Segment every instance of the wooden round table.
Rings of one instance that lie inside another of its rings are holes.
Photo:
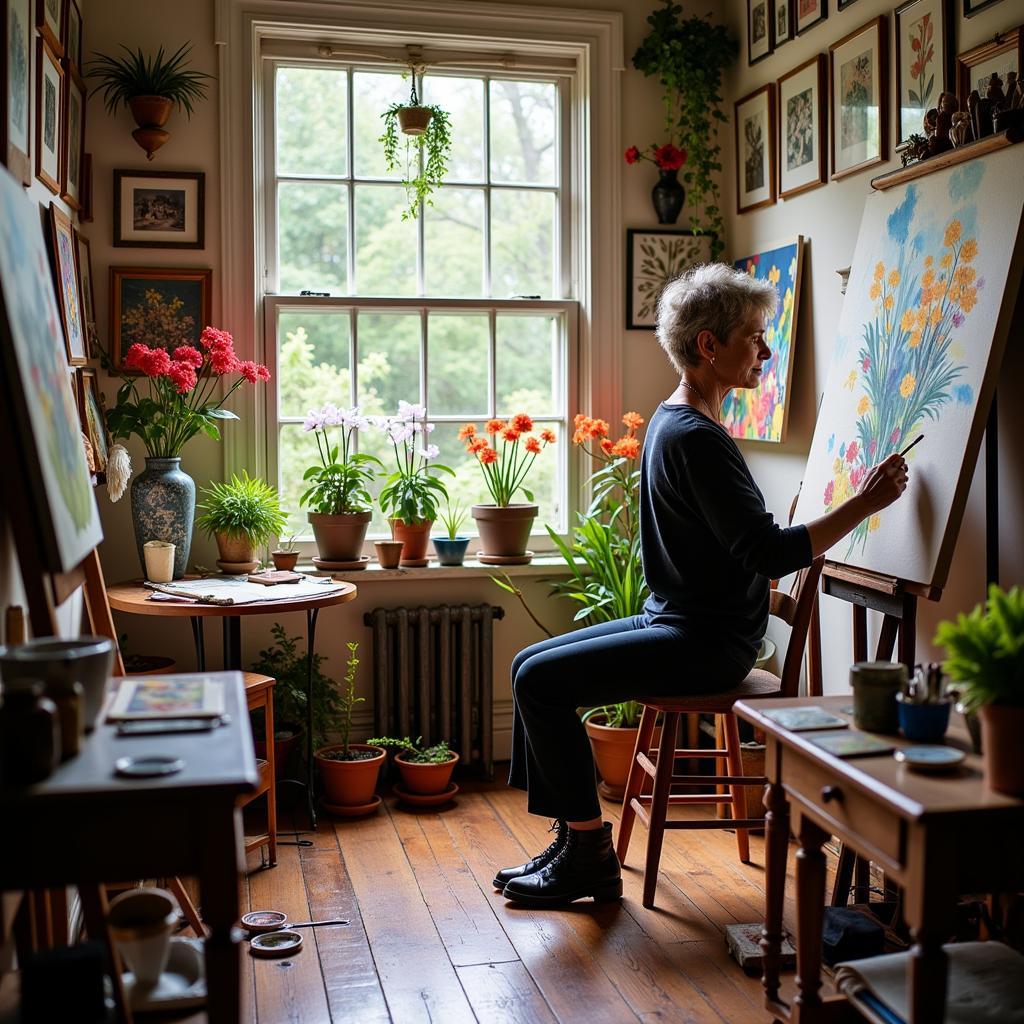
[[[316,819],[313,798],[313,703],[312,697],[313,655],[317,619],[320,609],[350,602],[357,597],[357,589],[354,584],[333,582],[332,587],[341,587],[323,595],[305,595],[297,598],[227,605],[203,603],[184,600],[149,600],[155,592],[144,586],[141,579],[112,584],[106,589],[110,608],[126,613],[174,618],[189,618],[192,627],[197,671],[206,671],[204,620],[208,618],[221,618],[223,626],[223,668],[241,670],[240,617],[302,611],[306,612],[307,634],[307,787],[311,825],[316,829]],[[197,594],[202,588],[202,578],[186,576],[182,582],[195,581]]]

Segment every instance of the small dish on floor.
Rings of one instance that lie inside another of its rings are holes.
[[[967,756],[959,749],[938,745],[919,745],[904,748],[894,752],[895,759],[913,770],[928,773],[940,773],[949,771],[961,765]]]
[[[252,935],[260,934],[281,929],[287,924],[287,915],[281,911],[265,910],[258,910],[243,914],[240,920],[243,927]]]
[[[125,972],[122,977],[126,1001],[134,1012],[189,1009],[203,1004],[207,997],[203,944],[202,940],[183,937],[171,938],[167,964],[156,985],[137,985],[133,972]]]
[[[529,564],[532,560],[535,553],[529,550],[520,555],[492,555],[484,553],[478,553],[476,559],[481,563],[487,565],[510,565]]]
[[[216,564],[222,573],[229,575],[247,575],[257,569],[260,563],[256,560],[241,562],[230,562],[224,561],[217,559]]]
[[[316,557],[311,558],[315,567],[323,571],[357,571],[366,569],[370,560],[368,555],[352,560],[336,561],[323,559]]]
[[[415,806],[436,806],[450,801],[459,792],[459,786],[453,782],[444,792],[433,794],[421,794],[408,792],[398,784],[393,785],[393,792],[403,802]]]
[[[250,943],[250,952],[253,956],[264,957],[276,957],[287,956],[297,951],[302,947],[303,941],[302,935],[298,932],[293,930],[278,930],[254,936]]]
[[[328,814],[338,817],[361,817],[376,812],[383,802],[381,796],[376,795],[369,803],[362,805],[337,805],[321,800],[321,805]]]

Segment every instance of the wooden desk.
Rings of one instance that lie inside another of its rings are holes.
[[[740,701],[734,713],[766,733],[766,919],[763,931],[765,1006],[778,1018],[802,1024],[835,1019],[844,997],[821,998],[819,990],[825,875],[824,841],[832,834],[878,865],[905,889],[904,912],[914,940],[908,978],[912,1024],[931,1024],[942,1019],[946,988],[947,959],[940,946],[953,932],[955,900],[960,893],[1019,889],[1024,883],[1024,801],[990,791],[984,783],[981,758],[971,754],[958,773],[932,776],[911,772],[889,754],[843,760],[822,751],[801,735],[782,728],[762,715],[763,711],[793,706],[820,706],[839,715],[852,704],[851,696]],[[791,1006],[779,998],[779,954],[782,935],[782,910],[791,814],[800,846],[797,856],[797,994]],[[970,751],[969,738],[961,717],[955,714],[945,744]],[[898,747],[912,745],[900,737],[887,737]]]
[[[240,820],[235,801],[257,785],[257,772],[240,673],[215,673],[224,680],[229,723],[208,733],[118,738],[113,725],[101,724],[85,738],[81,753],[61,766],[44,782],[18,790],[0,789],[0,820],[5,821],[5,838],[0,858],[0,889],[40,889],[80,884],[88,931],[97,938],[105,933],[99,883],[142,877],[193,874],[199,878],[205,919],[210,931],[205,948],[210,1023],[236,1024],[240,1011],[239,950],[233,930],[239,916],[238,880],[243,868]],[[182,757],[186,767],[175,775],[150,779],[127,779],[114,775],[114,762],[122,756],[156,753]]]

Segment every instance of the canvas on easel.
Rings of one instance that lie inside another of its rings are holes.
[[[923,433],[925,439],[909,454],[910,484],[902,500],[863,522],[827,554],[831,560],[939,590],[945,583],[1020,286],[1024,241],[1021,225],[1024,187],[1020,172],[1021,148],[1010,146],[867,196],[825,392],[808,459],[794,522],[807,522],[838,506],[856,491],[870,468]]]

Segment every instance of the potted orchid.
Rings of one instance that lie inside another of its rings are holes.
[[[553,430],[545,428],[535,437],[533,419],[527,413],[518,413],[509,420],[491,419],[484,425],[484,435],[478,434],[476,423],[463,424],[458,435],[469,453],[476,456],[494,504],[476,504],[470,510],[480,533],[482,553],[477,557],[486,564],[527,564],[533,557],[526,549],[533,522],[539,511],[532,492],[523,485],[534,462],[543,449],[557,440]],[[520,489],[528,503],[513,503],[512,499]]]
[[[380,505],[392,528],[394,539],[404,541],[400,565],[408,567],[426,566],[426,550],[432,524],[437,517],[439,501],[447,499],[447,488],[434,474],[439,471],[454,476],[454,471],[448,466],[431,462],[439,453],[438,446],[428,442],[428,436],[434,429],[434,424],[426,422],[426,406],[400,401],[397,416],[377,417],[373,421],[393,447],[398,468],[388,478],[379,496]]]
[[[659,179],[652,190],[652,201],[660,224],[675,224],[685,202],[685,189],[677,178],[678,171],[687,161],[687,152],[670,142],[659,146],[652,143],[644,152],[634,145],[626,150],[624,156],[627,163],[631,165],[643,161],[653,163],[659,169]]]
[[[357,432],[369,426],[370,420],[360,414],[359,408],[342,409],[328,402],[319,410],[310,410],[304,421],[304,430],[314,434],[320,462],[306,469],[302,479],[311,484],[300,498],[300,504],[310,508],[307,517],[313,529],[321,561],[329,568],[345,563],[361,563],[362,547],[372,515],[372,498],[368,490],[376,476],[375,466],[384,468],[377,457],[356,451]],[[336,428],[340,431],[340,445],[331,442],[331,431]]]

